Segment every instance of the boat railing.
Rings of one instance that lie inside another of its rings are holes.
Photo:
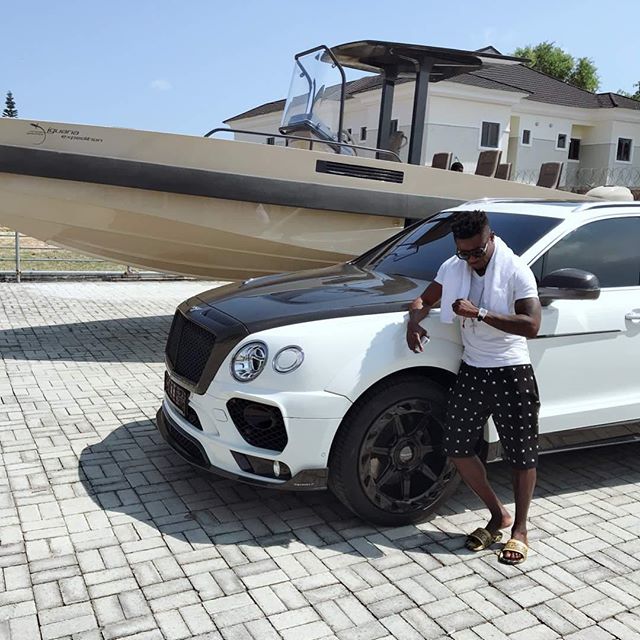
[[[392,151],[388,150],[335,141],[328,141],[306,137],[280,133],[252,131],[248,130],[221,127],[213,129],[205,134],[204,137],[210,137],[219,133],[230,133],[244,135],[249,135],[270,138],[285,139],[285,146],[289,147],[289,141],[301,141],[309,144],[309,150],[313,150],[314,143],[321,145],[326,145],[349,149],[366,151],[375,154],[377,159],[387,159],[398,162],[402,161],[398,154]]]

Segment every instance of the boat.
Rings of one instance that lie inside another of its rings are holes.
[[[220,280],[238,280],[281,272],[323,267],[350,259],[400,231],[409,221],[428,217],[447,207],[483,197],[585,199],[577,194],[423,166],[422,156],[428,84],[482,67],[487,55],[467,51],[369,40],[329,47],[322,45],[295,55],[293,79],[279,132],[249,132],[256,142],[222,139],[219,134],[233,129],[214,129],[203,137],[87,125],[5,118],[0,120],[0,224],[37,239],[114,262],[155,270]],[[377,148],[367,148],[346,142],[342,125],[345,99],[346,68],[380,74],[382,87]],[[416,82],[408,163],[402,163],[390,148],[393,95],[395,83],[409,78]],[[267,136],[277,137],[283,145],[256,144]]]

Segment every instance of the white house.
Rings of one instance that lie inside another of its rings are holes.
[[[474,171],[480,150],[499,148],[502,152],[502,162],[512,163],[512,179],[528,182],[536,181],[542,162],[563,161],[565,169],[561,183],[571,187],[617,184],[640,188],[640,102],[614,93],[590,93],[520,64],[487,58],[482,69],[430,84],[422,156],[429,165],[434,153],[449,152],[463,163],[466,171]],[[380,76],[370,76],[347,83],[344,125],[357,144],[376,147],[381,85]],[[261,105],[224,121],[232,128],[277,133],[281,122],[285,99]],[[392,125],[409,135],[414,82],[400,80],[396,86]],[[475,53],[500,53],[491,46]],[[265,135],[264,142],[277,144],[278,140]],[[236,138],[256,141],[254,137],[237,134]],[[406,146],[400,153],[404,160],[408,154]]]

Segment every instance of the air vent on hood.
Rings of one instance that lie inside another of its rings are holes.
[[[397,183],[403,183],[404,172],[359,165],[321,160],[317,160],[316,167],[316,172],[374,180]]]

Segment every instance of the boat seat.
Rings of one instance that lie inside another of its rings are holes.
[[[511,177],[512,163],[502,163],[498,165],[495,176],[496,178],[506,180],[510,180]]]
[[[397,155],[398,157],[389,154],[377,153],[378,158],[399,162],[403,161],[399,157],[400,151],[407,143],[407,137],[402,131],[398,130],[389,135],[388,150]]]
[[[500,162],[501,150],[498,149],[494,150],[488,150],[482,151],[479,155],[475,172],[475,175],[478,175],[490,177],[495,177],[498,166]]]
[[[448,170],[451,166],[452,154],[451,152],[440,152],[433,155],[431,168],[435,168]]]
[[[536,186],[541,186],[556,189],[559,184],[563,166],[564,163],[560,162],[548,162],[542,164]]]

